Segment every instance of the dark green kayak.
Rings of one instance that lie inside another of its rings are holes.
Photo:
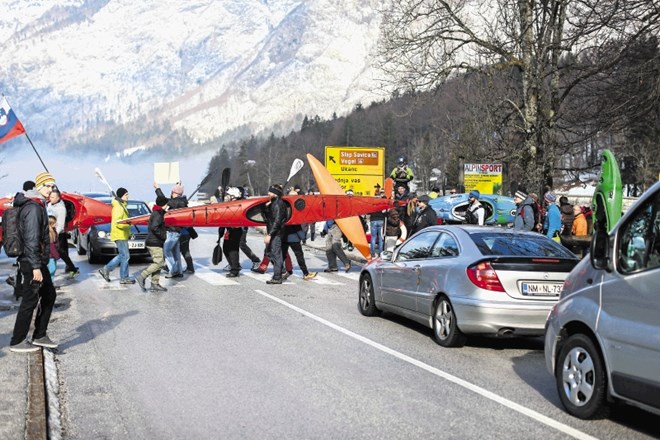
[[[595,191],[592,202],[592,207],[594,214],[594,227],[596,228],[604,224],[605,230],[609,233],[620,218],[622,214],[622,181],[619,167],[613,153],[609,150],[604,150],[602,158],[600,175],[598,184]]]

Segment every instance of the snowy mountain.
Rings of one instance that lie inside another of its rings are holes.
[[[385,97],[373,65],[383,2],[375,0],[5,0],[0,17],[0,39],[3,43],[3,60],[0,66],[0,93],[5,94],[32,138],[63,148],[77,141],[98,138],[118,125],[126,127],[147,127],[166,126],[185,131],[199,142],[230,133],[234,136],[263,132],[285,133],[299,127],[304,115],[328,118],[335,112],[340,115],[351,110],[358,103],[366,104]],[[158,134],[153,134],[146,144],[158,142]],[[117,144],[118,151],[135,146]]]

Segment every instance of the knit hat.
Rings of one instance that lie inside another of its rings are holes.
[[[480,192],[477,190],[473,190],[469,192],[469,197],[473,197],[477,199],[479,199],[480,195]]]
[[[548,204],[551,204],[555,203],[556,199],[556,195],[553,193],[549,191],[545,194],[544,198],[545,200]]]
[[[278,197],[282,197],[283,193],[281,189],[275,186],[270,186],[268,190],[269,193],[272,193],[278,196]]]
[[[118,198],[122,198],[124,195],[128,193],[128,190],[122,187],[121,187],[117,189],[116,194]]]
[[[518,191],[514,194],[514,198],[519,198],[523,200],[525,200],[527,198],[527,194],[526,194],[522,191]]]
[[[54,185],[56,182],[54,177],[48,172],[41,172],[36,176],[35,181],[35,189],[39,190],[40,189],[44,186],[50,184]]]
[[[428,195],[424,194],[416,198],[420,202],[424,202],[422,203],[428,204],[430,200],[430,198]]]
[[[184,191],[184,187],[182,185],[178,184],[177,184],[172,187],[171,192],[180,196],[183,195]]]

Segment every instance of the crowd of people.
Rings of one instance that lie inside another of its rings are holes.
[[[29,352],[43,347],[56,348],[56,344],[46,334],[56,295],[53,282],[59,258],[64,262],[66,275],[73,278],[80,272],[68,256],[68,234],[65,230],[66,210],[54,178],[49,172],[42,172],[32,181],[25,182],[23,190],[14,197],[14,207],[19,209],[20,236],[23,248],[17,259],[17,273],[7,281],[14,286],[16,299],[22,298],[10,344],[10,351]],[[148,223],[148,234],[145,245],[153,261],[134,278],[129,275],[129,249],[130,225],[119,223],[130,216],[127,207],[129,192],[125,187],[118,188],[112,201],[110,238],[117,244],[117,255],[98,271],[105,281],[110,282],[112,272],[119,266],[119,284],[137,284],[144,292],[149,280],[151,292],[163,292],[167,290],[160,282],[160,275],[164,270],[166,278],[182,278],[184,273],[194,273],[194,263],[190,251],[190,240],[198,236],[192,227],[165,226],[165,212],[189,206],[183,187],[179,182],[171,188],[169,198],[154,181],[155,201]],[[222,253],[226,256],[228,278],[239,277],[241,269],[239,250],[249,258],[254,272],[265,273],[269,265],[273,266],[272,278],[267,280],[267,284],[280,284],[294,272],[288,250],[292,250],[304,280],[312,280],[318,273],[308,271],[302,244],[306,242],[308,234],[315,240],[316,225],[286,225],[287,207],[283,200],[284,188],[274,183],[268,190],[269,201],[264,205],[262,214],[266,222],[264,258],[260,260],[246,243],[247,227],[219,228],[218,244],[222,241]],[[393,198],[399,202],[393,209],[371,212],[363,221],[365,232],[370,231],[369,258],[374,259],[384,251],[391,251],[412,235],[437,223],[437,215],[429,202],[440,193],[436,187],[427,194],[418,195],[411,192],[408,185],[414,175],[402,157],[390,175],[396,183]],[[558,199],[550,189],[541,197],[518,190],[514,195],[516,210],[513,229],[539,232],[556,241],[563,242],[562,237],[585,236],[589,233],[588,214],[580,206],[572,206],[564,195]],[[324,271],[330,273],[342,270],[349,273],[353,264],[344,251],[350,244],[335,221],[327,220],[320,235],[326,238],[325,247],[327,266]],[[487,216],[486,209],[480,201],[480,191],[472,190],[468,195],[465,223],[484,226]],[[214,195],[214,202],[230,202],[247,197],[242,188],[220,186]],[[35,327],[32,338],[28,340],[28,331],[36,310]],[[377,184],[375,197],[387,197],[384,189]],[[303,194],[297,184],[288,194]]]

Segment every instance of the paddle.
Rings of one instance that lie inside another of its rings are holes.
[[[201,187],[205,185],[211,178],[215,176],[216,173],[213,171],[206,176],[205,176],[197,187],[188,197],[189,200],[199,191]]]
[[[296,158],[293,162],[290,171],[289,175],[286,182],[283,187],[285,189],[287,185],[294,176],[303,168],[304,164],[304,162],[300,159]]]
[[[113,196],[116,197],[116,194],[113,189],[104,176],[99,168],[97,168],[99,167],[95,168],[95,173],[101,182],[107,186]]]
[[[112,187],[106,179],[99,168],[97,168],[99,167],[95,168],[95,173],[101,182],[107,186],[113,196],[113,197],[117,198],[117,196],[115,192]],[[138,232],[140,231],[137,225],[133,225]],[[127,210],[126,212],[128,216],[129,215]]]
[[[231,169],[227,167],[223,169],[221,179],[221,185],[223,189],[223,196],[226,189],[229,184],[230,179]]]

